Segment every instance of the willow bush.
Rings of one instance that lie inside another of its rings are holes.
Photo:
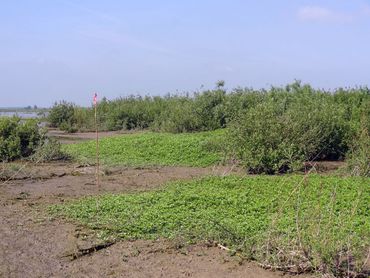
[[[369,131],[370,115],[370,92],[368,88],[337,89],[333,91],[315,90],[309,85],[297,81],[284,87],[272,87],[268,89],[255,90],[250,88],[238,88],[228,92],[223,88],[224,84],[219,82],[214,90],[209,90],[192,94],[156,96],[132,96],[111,100],[103,99],[98,105],[98,121],[100,130],[145,129],[175,133],[209,131],[223,128],[227,129],[222,151],[230,158],[241,163],[251,172],[258,173],[262,172],[269,173],[292,171],[301,167],[302,161],[313,160],[344,160],[349,152],[355,153],[354,145],[362,128],[360,122],[365,122]],[[59,122],[67,131],[80,130],[93,130],[93,108],[83,108],[62,102],[52,108],[49,118],[55,126],[54,116],[60,114]],[[72,108],[75,113],[69,113]]]
[[[43,139],[43,132],[39,127],[36,120],[22,120],[18,117],[0,117],[0,161],[10,161],[18,158],[25,157],[32,155],[36,150],[39,145]]]

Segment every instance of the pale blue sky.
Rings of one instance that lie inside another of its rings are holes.
[[[1,99],[0,106],[51,105],[54,101],[63,99],[85,105],[91,104],[93,91],[110,98],[132,94],[143,94],[162,95],[169,92],[196,91],[201,87],[212,88],[217,80],[224,79],[228,90],[237,86],[259,88],[274,85],[283,85],[296,79],[311,83],[314,87],[333,88],[341,86],[370,85],[370,0],[303,1],[297,0],[262,0],[258,1],[238,0],[193,0],[181,1],[159,0],[155,1],[69,0],[0,0],[0,87]]]

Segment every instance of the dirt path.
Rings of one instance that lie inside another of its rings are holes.
[[[252,263],[243,262],[237,257],[230,257],[227,252],[216,247],[200,245],[181,247],[177,243],[163,240],[153,241],[121,241],[101,250],[72,260],[81,249],[87,250],[97,242],[92,233],[80,226],[58,219],[51,219],[46,210],[47,205],[64,202],[66,200],[88,195],[94,195],[106,192],[129,192],[153,189],[170,180],[185,179],[212,174],[224,174],[228,169],[169,167],[145,169],[113,169],[102,178],[101,189],[97,188],[94,183],[94,169],[65,164],[47,164],[24,170],[23,175],[30,175],[33,179],[24,179],[21,172],[19,179],[0,186],[0,277],[257,277],[281,277],[282,274],[265,270]]]

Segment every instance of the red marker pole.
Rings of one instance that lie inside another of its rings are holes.
[[[95,93],[94,96],[93,100],[95,111],[95,120],[96,138],[96,183],[98,187],[99,188],[100,188],[99,177],[99,135],[98,131],[97,114],[97,93]]]

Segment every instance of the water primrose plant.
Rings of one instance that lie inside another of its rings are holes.
[[[369,251],[370,224],[369,219],[370,190],[368,178],[355,177],[286,175],[285,176],[215,177],[208,177],[196,180],[173,182],[156,191],[84,198],[61,205],[53,206],[51,212],[82,223],[98,232],[103,238],[134,239],[182,238],[189,242],[214,241],[225,245],[239,253],[246,258],[254,259],[263,264],[282,269],[299,272],[308,271],[318,271],[343,276],[364,272],[365,261]]]
[[[150,132],[124,135],[100,139],[100,157],[103,162],[107,164],[116,164],[128,166],[197,166],[203,167],[212,165],[220,161],[222,157],[220,152],[216,149],[207,147],[209,142],[213,142],[222,136],[223,130],[218,131],[195,133],[172,134],[168,133],[154,133]],[[80,143],[67,145],[63,147],[67,152],[81,160],[87,159],[88,160],[95,157],[95,141],[89,141]]]

